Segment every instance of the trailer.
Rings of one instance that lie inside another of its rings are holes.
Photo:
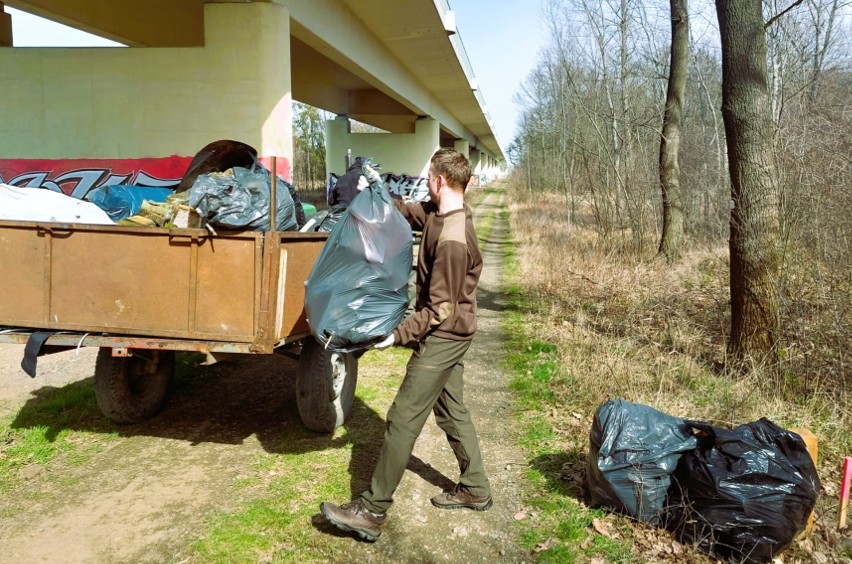
[[[297,405],[301,419],[310,430],[329,433],[342,424],[352,408],[358,368],[357,354],[325,350],[310,334],[304,310],[305,283],[328,235],[324,233],[237,231],[212,232],[208,229],[135,227],[22,221],[0,221],[0,262],[4,289],[0,294],[0,342],[24,344],[30,361],[41,355],[85,346],[99,348],[95,369],[94,384],[98,405],[108,418],[122,424],[137,423],[155,414],[162,406],[174,375],[176,352],[202,352],[209,364],[229,355],[285,353],[299,358],[297,377]]]

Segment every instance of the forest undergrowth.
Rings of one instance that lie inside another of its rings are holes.
[[[781,289],[783,338],[779,371],[756,365],[746,372],[732,370],[726,351],[730,322],[727,242],[687,246],[681,259],[672,265],[656,259],[652,252],[640,257],[633,252],[635,237],[629,233],[623,246],[615,236],[603,241],[594,230],[594,220],[579,214],[570,223],[563,198],[554,194],[536,194],[535,200],[518,191],[511,196],[510,214],[514,244],[510,281],[511,305],[507,323],[513,350],[509,363],[516,373],[515,386],[520,394],[531,458],[549,461],[538,469],[545,478],[541,497],[580,496],[592,418],[598,405],[613,397],[647,405],[674,416],[730,428],[765,417],[785,428],[807,428],[819,438],[818,470],[823,488],[814,514],[814,530],[785,552],[783,562],[846,562],[852,555],[836,529],[840,473],[843,456],[852,455],[852,406],[848,392],[852,373],[843,355],[850,348],[848,306],[852,290],[838,282],[825,287],[832,269],[804,253],[797,257],[788,252]],[[705,561],[701,555],[679,545],[667,534],[610,513],[602,517],[577,504],[597,536],[626,540],[636,561]],[[570,542],[545,530],[528,532],[531,545],[546,561],[579,556],[560,554]],[[542,520],[552,532],[563,526],[556,514]],[[650,240],[642,247],[655,250],[656,243]]]

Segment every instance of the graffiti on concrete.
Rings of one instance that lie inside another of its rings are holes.
[[[0,183],[17,187],[40,188],[55,191],[81,200],[92,190],[99,187],[117,185],[129,185],[143,187],[176,188],[194,157],[173,155],[168,157],[115,159],[0,159]],[[277,176],[290,179],[291,168],[289,159],[276,157]],[[258,160],[268,169],[272,164],[272,157],[263,157]]]
[[[162,158],[118,159],[0,159],[0,183],[18,187],[43,188],[81,199],[94,188],[118,184],[148,187],[173,187],[178,184],[192,157],[171,156]]]
[[[399,175],[391,173],[385,173],[381,175],[384,187],[392,194],[418,202],[427,201],[430,199],[428,187],[428,178],[416,176],[410,176],[405,174]],[[330,173],[327,188],[327,194],[329,205],[332,201],[332,193],[339,177],[336,173]]]

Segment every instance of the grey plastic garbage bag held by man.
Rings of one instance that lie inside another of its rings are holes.
[[[432,156],[429,174],[430,202],[405,203],[396,199],[395,204],[414,229],[423,232],[418,258],[416,284],[417,295],[415,313],[404,320],[376,349],[394,345],[414,348],[408,363],[405,376],[387,416],[386,432],[369,488],[355,499],[342,505],[326,502],[321,503],[321,511],[336,528],[353,532],[366,541],[375,541],[381,534],[394,493],[400,482],[416,441],[431,411],[446,436],[459,464],[460,479],[453,489],[434,496],[431,501],[436,508],[484,511],[492,506],[491,488],[484,467],[476,432],[463,398],[463,358],[476,332],[476,290],[482,268],[482,259],[473,225],[471,210],[464,200],[464,192],[471,175],[469,160],[458,151],[442,149]]]

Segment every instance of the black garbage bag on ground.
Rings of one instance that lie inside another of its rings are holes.
[[[387,191],[380,182],[374,182],[358,194],[334,226],[324,247],[307,281],[305,302],[309,326],[314,337],[324,346],[336,351],[349,352],[365,349],[390,334],[403,318],[408,299],[407,289],[412,260],[412,234],[410,226],[393,204]]]
[[[620,399],[612,399],[598,407],[590,434],[590,451],[587,460],[586,483],[586,500],[589,505],[608,507],[653,525],[657,525],[664,513],[667,492],[672,474],[682,453],[694,449],[697,442],[684,420],[668,415],[648,406],[633,403]]]
[[[699,447],[682,457],[674,474],[669,501],[670,525],[683,543],[692,544],[718,557],[735,562],[770,562],[775,555],[787,548],[804,528],[816,502],[820,486],[818,475],[805,443],[799,435],[781,428],[766,418],[728,430],[700,422],[686,421],[697,432]]]

